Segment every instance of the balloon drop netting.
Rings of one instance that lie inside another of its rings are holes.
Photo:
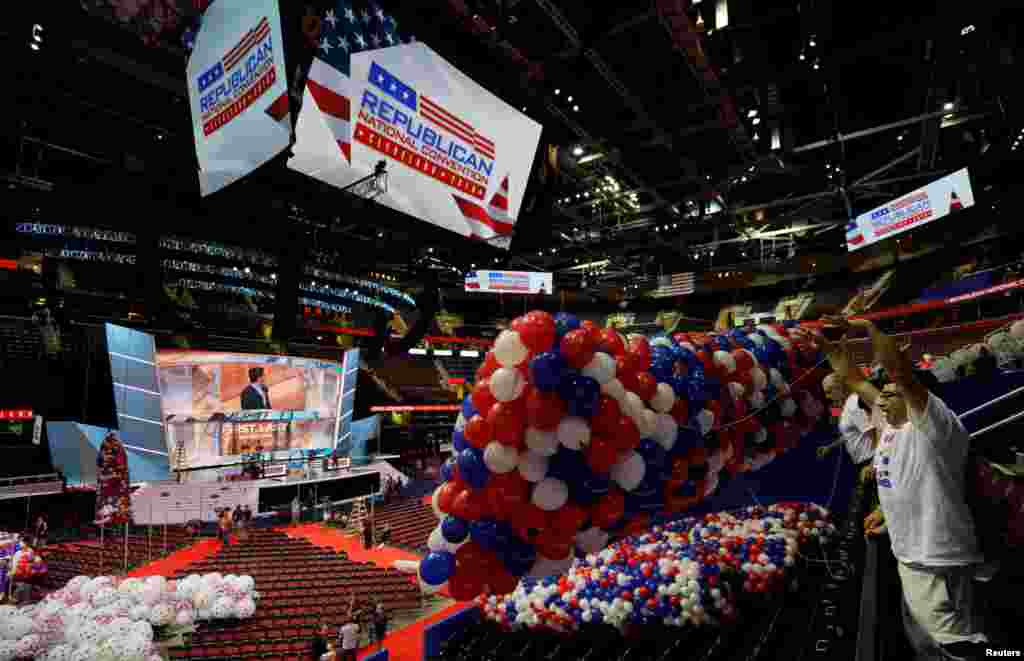
[[[575,561],[565,576],[523,580],[512,594],[477,597],[486,617],[507,627],[544,627],[568,633],[585,624],[608,624],[621,629],[628,624],[664,624],[670,626],[710,626],[735,619],[738,592],[763,593],[784,589],[786,570],[794,565],[800,545],[812,538],[828,539],[836,533],[826,510],[814,504],[784,503],[765,508],[751,507],[741,512],[709,514],[701,518],[687,517],[653,528],[649,532],[619,541],[599,552]]]
[[[720,479],[766,465],[816,427],[825,410],[819,388],[822,357],[815,339],[786,326],[762,326],[749,333],[739,330],[717,335],[625,336],[564,313],[555,316],[535,311],[516,319],[497,339],[479,370],[473,392],[465,399],[452,437],[455,457],[442,467],[443,483],[433,495],[433,510],[441,521],[428,540],[429,553],[420,564],[420,582],[428,591],[447,585],[455,599],[470,599],[481,593],[510,594],[523,577],[540,578],[565,573],[579,555],[600,552],[612,539],[646,531],[654,517],[682,513],[716,492]]]
[[[189,628],[197,621],[220,619],[249,619],[255,613],[258,596],[252,576],[214,574],[192,575],[180,581],[169,581],[160,576],[121,579],[108,576],[95,577],[78,576],[37,604],[26,607],[0,606],[0,661],[19,659],[35,659],[39,661],[154,661],[161,658],[153,640],[162,632]]]

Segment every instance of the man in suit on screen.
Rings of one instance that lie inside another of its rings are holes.
[[[248,370],[250,384],[241,392],[241,406],[243,410],[252,410],[271,409],[272,407],[269,396],[269,391],[265,383],[264,368],[255,367]]]

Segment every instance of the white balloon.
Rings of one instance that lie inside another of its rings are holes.
[[[499,364],[505,367],[514,367],[520,364],[527,358],[529,351],[522,341],[517,331],[511,330],[506,330],[501,332],[496,339],[492,350]]]
[[[768,379],[763,370],[759,367],[754,367],[750,372],[750,376],[753,388],[753,390],[760,392],[766,388],[768,383]]]
[[[530,451],[544,457],[550,457],[557,453],[559,442],[557,433],[553,431],[545,431],[533,428],[527,428],[525,435],[525,444]]]
[[[635,420],[642,437],[651,437],[656,433],[657,425],[657,414],[652,410],[645,408]]]
[[[714,363],[720,367],[724,368],[727,373],[733,373],[736,369],[736,365],[735,358],[729,353],[725,351],[719,350],[714,352],[713,357]]]
[[[592,360],[581,371],[582,375],[592,378],[599,384],[603,386],[611,381],[615,378],[616,370],[616,362],[614,358],[605,352],[596,352]]]
[[[494,371],[490,378],[489,383],[490,391],[496,400],[502,402],[512,401],[518,398],[522,393],[526,383],[518,369],[503,367]]]
[[[428,537],[427,544],[429,550],[433,552],[453,552],[457,549],[457,545],[453,545],[447,541],[444,537],[440,526],[437,526],[430,534]]]
[[[655,431],[653,437],[665,450],[670,451],[674,446],[678,432],[678,424],[672,416],[665,413],[657,414]]]
[[[502,444],[495,441],[488,444],[484,451],[484,460],[485,464],[492,473],[499,474],[508,473],[516,469],[518,463],[519,453],[515,447]]]
[[[455,422],[454,431],[464,431],[466,421],[462,412],[460,412]]]
[[[651,399],[650,404],[653,409],[659,413],[669,413],[675,405],[676,398],[674,390],[666,383],[658,383],[655,396]]]
[[[583,418],[575,417],[570,416],[562,419],[557,429],[556,434],[558,441],[567,448],[571,450],[581,450],[583,446],[589,443],[591,434],[589,426]]]
[[[699,427],[702,436],[706,436],[712,430],[714,422],[714,416],[712,412],[706,409],[702,409],[696,416],[696,421]]]
[[[443,519],[445,515],[439,508],[439,501],[441,489],[443,487],[439,486],[433,493],[431,499],[431,507],[434,514],[439,520]],[[180,593],[180,585],[179,587],[179,595]],[[188,596],[187,594],[182,596]]]
[[[1013,323],[1010,328],[1010,335],[1016,339],[1024,339],[1024,320],[1018,320]]]
[[[627,392],[624,386],[617,378],[613,378],[608,382],[600,386],[604,394],[610,397],[617,402],[621,403],[625,397]]]
[[[631,491],[637,488],[643,479],[646,469],[645,464],[641,455],[634,451],[624,455],[619,462],[612,467],[611,474],[612,479],[625,491]]]
[[[600,528],[594,527],[577,533],[576,540],[576,545],[583,553],[597,553],[606,547],[610,539],[610,535]]]
[[[730,395],[735,402],[744,398],[746,390],[742,383],[735,382],[728,382],[727,387]]]
[[[631,417],[636,418],[641,416],[646,407],[642,399],[635,393],[631,391],[627,391],[625,395],[625,399],[622,405],[623,410]]]
[[[535,453],[531,451],[528,451],[520,454],[518,465],[518,469],[523,478],[530,482],[539,482],[545,478],[548,468],[548,458]]]
[[[568,487],[563,481],[553,478],[545,478],[538,483],[534,489],[531,499],[534,505],[545,511],[554,511],[559,509],[567,503],[569,494]]]

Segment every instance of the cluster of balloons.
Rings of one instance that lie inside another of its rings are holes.
[[[482,596],[477,599],[486,617],[508,628],[541,627],[567,632],[574,631],[583,625],[605,623],[623,629],[629,624],[664,624],[670,626],[705,626],[733,620],[736,616],[738,592],[763,593],[784,589],[786,568],[793,565],[800,545],[811,537],[827,537],[836,533],[826,510],[812,503],[781,503],[767,508],[751,507],[739,512],[710,514],[698,519],[689,516],[621,541],[600,552],[578,560],[565,576],[523,581],[513,593],[505,596]]]
[[[192,575],[182,581],[168,581],[162,576],[120,579],[108,576],[94,577],[80,576],[72,579],[61,589],[48,595],[41,603],[26,607],[0,606],[0,661],[31,659],[38,661],[155,661],[161,658],[153,640],[166,627],[190,627],[196,620],[251,618],[256,609],[255,583],[251,576]]]
[[[502,594],[513,591],[521,578],[564,574],[578,554],[600,551],[611,539],[647,530],[654,515],[684,512],[717,490],[721,478],[762,466],[812,428],[825,409],[811,391],[787,384],[806,375],[818,359],[817,348],[782,327],[765,327],[749,334],[738,331],[717,335],[627,336],[569,315],[534,311],[516,319],[497,339],[478,372],[474,389],[464,402],[452,439],[455,457],[442,467],[443,483],[433,495],[433,508],[441,522],[427,540],[430,551],[419,566],[421,584],[432,589],[446,585],[455,599],[470,599],[483,592]]]

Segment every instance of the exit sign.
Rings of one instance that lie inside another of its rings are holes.
[[[34,416],[34,412],[30,409],[0,409],[0,420],[31,420]]]

